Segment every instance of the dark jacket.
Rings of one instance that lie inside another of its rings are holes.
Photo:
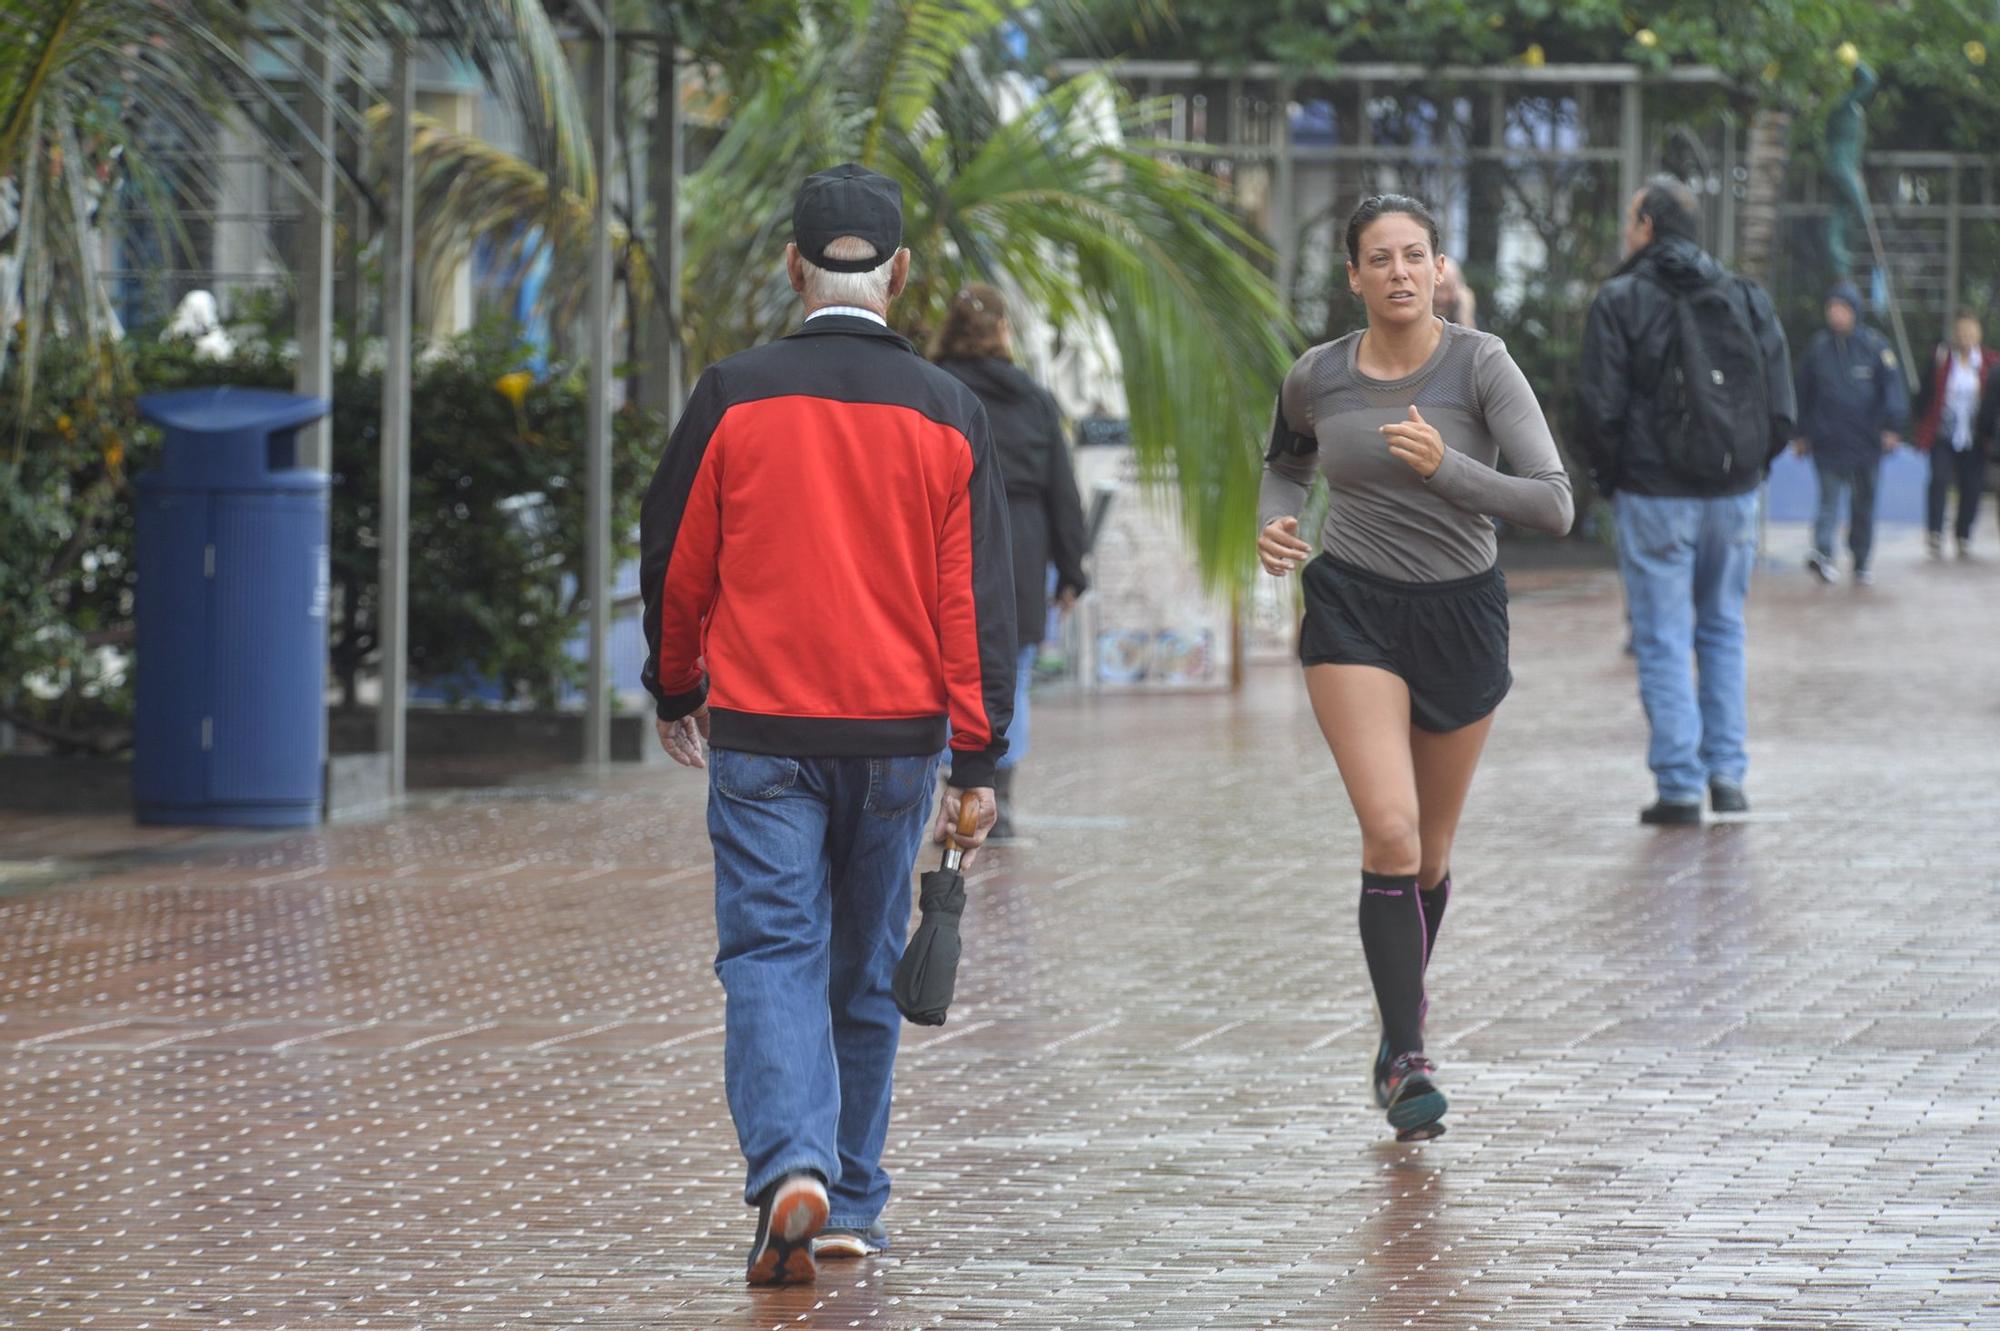
[[[984,410],[962,383],[923,360],[901,336],[864,318],[831,315],[814,318],[787,338],[715,363],[698,380],[646,494],[641,521],[641,585],[648,653],[641,676],[663,720],[679,719],[708,702],[715,746],[790,757],[917,756],[942,750],[949,720],[955,787],[989,786],[1011,716],[1017,660],[1014,593],[1005,496]]]
[[[1817,462],[1838,466],[1856,466],[1881,459],[1881,434],[1903,428],[1908,408],[1907,389],[1899,363],[1885,336],[1859,323],[1849,335],[1839,336],[1824,328],[1812,337],[1797,366],[1798,428]]]
[[[1953,351],[1949,344],[1940,344],[1935,350],[1930,374],[1924,379],[1913,415],[1916,422],[1914,442],[1920,449],[1929,450],[1934,444],[1940,427]],[[1978,351],[1978,368],[1980,394],[1975,412],[1975,422],[1989,416],[1988,400],[1994,397],[2000,382],[1995,376],[2000,367],[2000,352],[1982,346]],[[1985,431],[1975,424],[1972,447],[1981,448],[1985,441]]]
[[[1008,495],[1020,647],[1026,648],[1041,642],[1047,619],[1046,568],[1053,562],[1058,573],[1058,590],[1087,591],[1089,581],[1081,566],[1086,544],[1086,523],[1058,407],[1051,395],[1010,362],[993,358],[940,360],[940,366],[970,387],[986,408]]]
[[[1676,293],[1720,281],[1736,282],[1763,354],[1770,425],[1765,470],[1790,440],[1796,415],[1787,342],[1768,296],[1754,282],[1731,276],[1693,241],[1667,235],[1634,255],[1600,289],[1589,312],[1582,345],[1575,432],[1597,488],[1607,496],[1616,490],[1656,496],[1716,497],[1755,490],[1764,473],[1752,467],[1720,484],[1706,487],[1674,470],[1667,461],[1672,441],[1661,433],[1678,425],[1661,404],[1669,371],[1678,363]]]

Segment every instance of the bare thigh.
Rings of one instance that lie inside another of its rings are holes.
[[[1420,881],[1424,889],[1434,888],[1449,869],[1452,845],[1476,768],[1496,714],[1491,712],[1481,720],[1454,731],[1439,733],[1411,727],[1408,737],[1418,801],[1421,848]]]
[[[1314,714],[1331,749],[1363,834],[1363,870],[1387,874],[1414,874],[1418,871],[1421,846],[1418,821],[1419,802],[1410,739],[1409,689],[1397,675],[1376,667],[1352,665],[1317,665],[1304,670]]]

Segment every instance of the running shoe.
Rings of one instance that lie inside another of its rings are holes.
[[[1377,1108],[1386,1108],[1389,1100],[1388,1081],[1393,1055],[1386,1032],[1381,1037],[1371,1074],[1371,1082]],[[1429,1000],[1427,994],[1420,1004],[1419,1025],[1420,1036],[1427,1026]]]
[[[1387,1081],[1387,1117],[1400,1142],[1424,1141],[1441,1135],[1445,1130],[1441,1120],[1447,1108],[1447,1099],[1434,1083],[1435,1065],[1419,1050],[1398,1055],[1392,1063]]]
[[[748,1262],[746,1281],[753,1285],[776,1285],[812,1282],[816,1277],[812,1240],[821,1229],[829,1212],[825,1187],[814,1174],[790,1173],[768,1187],[760,1198],[758,1228]]]
[[[1831,558],[1818,552],[1814,552],[1806,558],[1807,568],[1823,583],[1831,584],[1837,579],[1837,567]]]
[[[862,1259],[883,1253],[890,1247],[886,1227],[879,1220],[866,1227],[829,1227],[822,1230],[812,1241],[812,1251],[815,1259]]]

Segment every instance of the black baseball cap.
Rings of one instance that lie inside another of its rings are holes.
[[[826,271],[849,273],[873,270],[892,257],[902,245],[902,191],[897,181],[855,163],[846,163],[808,176],[796,196],[793,218],[794,241],[807,261]],[[874,245],[874,256],[863,259],[832,259],[824,253],[826,245],[841,236],[855,236]]]

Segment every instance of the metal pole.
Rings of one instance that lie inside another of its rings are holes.
[[[315,5],[314,37],[305,49],[301,117],[317,144],[303,142],[299,168],[310,189],[300,195],[299,238],[296,260],[297,300],[295,332],[298,348],[294,387],[298,393],[330,399],[332,391],[331,343],[332,339],[336,123],[331,71],[326,48],[331,26],[322,1]],[[330,470],[330,421],[324,419],[299,429],[297,440],[301,464],[320,470]]]
[[[378,748],[388,756],[392,796],[405,790],[408,613],[410,422],[413,306],[412,127],[414,84],[409,40],[401,37],[394,44],[389,92],[393,116],[389,153],[388,225],[384,239],[384,317],[385,351],[381,429],[380,582],[378,601],[381,690],[378,714]]]
[[[588,604],[588,655],[585,686],[585,737],[583,761],[591,767],[609,762],[610,719],[607,650],[609,623],[611,520],[610,430],[611,359],[611,262],[608,201],[616,87],[616,39],[606,27],[595,41],[592,66],[590,130],[597,185],[593,202],[588,304],[589,361],[586,489],[587,535],[584,594]]]
[[[1644,178],[1644,141],[1642,87],[1635,82],[1621,87],[1621,193],[1619,201],[1621,208],[1640,188]]]
[[[1910,392],[1918,392],[1920,382],[1913,358],[1894,278],[1873,207],[1864,190],[1862,197],[1862,212],[1876,265],[1883,277],[1884,289],[1887,295],[1891,326],[1902,361],[1904,376]]]
[[[327,52],[332,26],[323,0],[313,10],[313,38],[305,48],[300,115],[315,142],[301,142],[299,169],[308,187],[298,197],[299,233],[295,275],[297,293],[295,335],[298,351],[294,375],[295,392],[331,401],[333,394],[332,347],[336,128],[333,71]],[[296,437],[300,465],[320,471],[331,471],[331,419],[323,418],[301,428]],[[324,764],[330,757],[330,728],[325,707],[319,709],[318,751]],[[322,568],[328,555],[323,547]]]
[[[654,234],[653,251],[657,264],[645,342],[646,353],[639,379],[642,406],[672,422],[678,414],[683,394],[683,355],[679,336],[681,312],[681,227],[678,204],[680,180],[685,170],[685,151],[680,112],[680,72],[676,45],[662,38],[655,51],[657,87],[660,91],[648,154],[648,191],[651,199]]]
[[[1715,252],[1719,260],[1727,267],[1734,268],[1738,242],[1738,190],[1737,177],[1739,153],[1739,126],[1734,114],[1725,113],[1722,118],[1723,135],[1722,166],[1720,181],[1720,214]]]
[[[1948,340],[1955,312],[1962,298],[1960,292],[1962,253],[1960,180],[1962,167],[1955,159],[1948,168],[1948,195],[1945,298],[1940,315],[1942,323],[1940,340]]]
[[[1293,287],[1296,277],[1298,250],[1296,185],[1290,107],[1294,89],[1291,81],[1282,81],[1277,90],[1274,178],[1274,247],[1277,253],[1279,293],[1288,314],[1293,313]]]

